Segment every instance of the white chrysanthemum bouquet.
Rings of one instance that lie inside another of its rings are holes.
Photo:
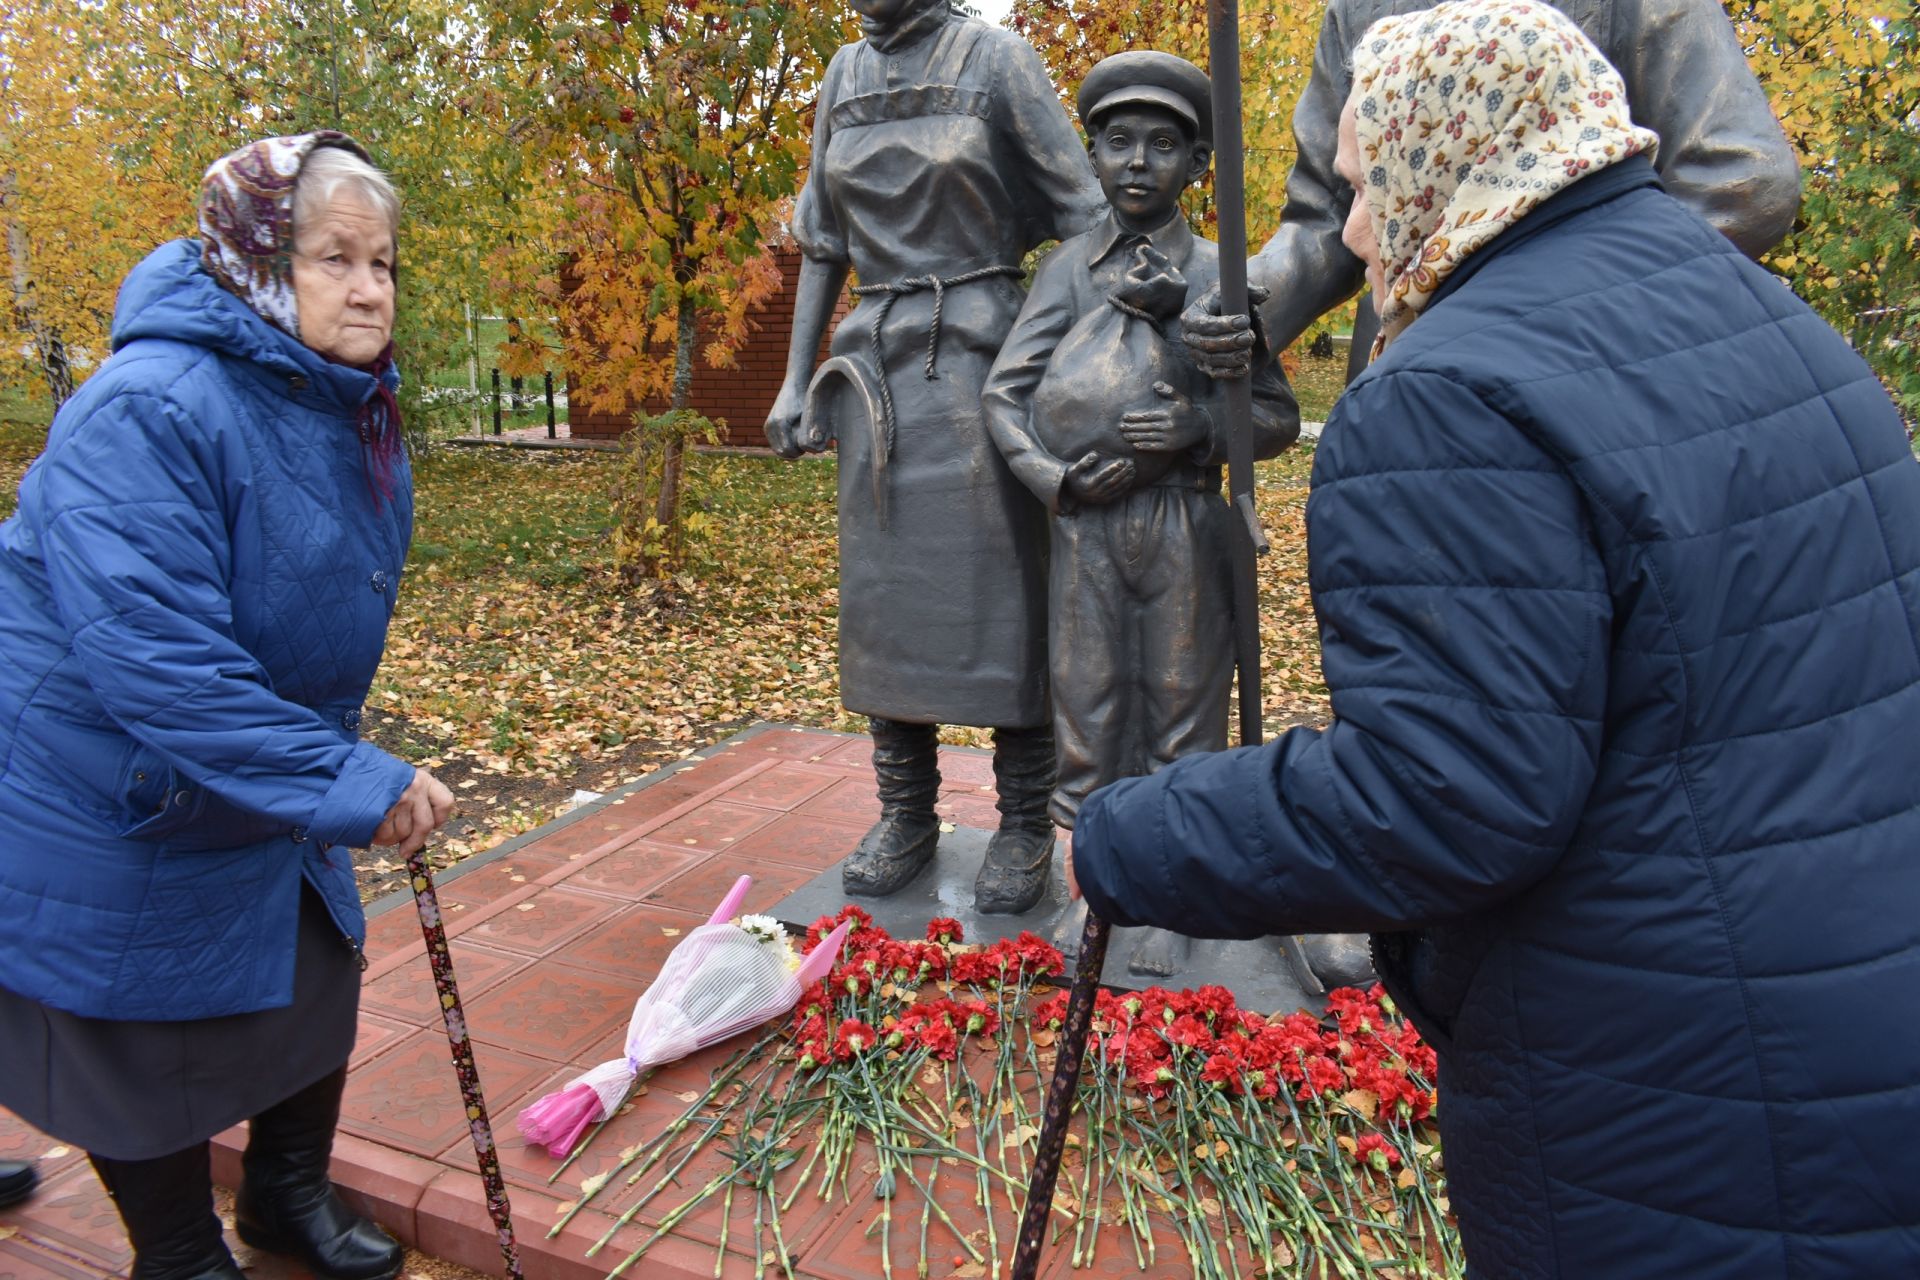
[[[751,877],[741,876],[706,925],[695,929],[673,949],[658,977],[636,1003],[625,1042],[625,1056],[593,1068],[558,1091],[542,1097],[518,1113],[517,1126],[528,1141],[545,1146],[553,1157],[564,1158],[590,1126],[614,1113],[642,1073],[791,1011],[805,987],[822,978],[834,965],[851,922],[845,922],[804,960],[793,948],[780,922],[763,915],[735,916],[751,885]]]

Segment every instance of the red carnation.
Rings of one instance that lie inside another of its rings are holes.
[[[1401,1163],[1401,1153],[1380,1133],[1366,1133],[1358,1139],[1354,1155],[1356,1163],[1369,1165],[1383,1174]]]
[[[834,1038],[832,1055],[836,1061],[844,1061],[875,1046],[879,1040],[878,1034],[870,1025],[852,1019],[841,1022]]]
[[[964,933],[962,925],[956,919],[948,917],[936,917],[929,921],[926,930],[926,941],[946,945],[964,942]]]

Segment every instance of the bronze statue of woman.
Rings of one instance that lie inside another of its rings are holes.
[[[899,890],[933,858],[938,837],[936,733],[942,723],[992,728],[1000,820],[975,887],[979,911],[1014,914],[1033,907],[1045,890],[1053,842],[1047,807],[1055,766],[1046,687],[1046,511],[1010,473],[986,428],[979,397],[988,372],[1023,303],[1022,261],[1039,244],[1085,231],[1105,208],[1086,151],[1036,53],[1019,37],[956,11],[945,0],[853,0],[866,38],[841,48],[829,66],[817,105],[812,166],[793,227],[803,255],[785,383],[767,423],[768,441],[785,458],[839,447],[840,675],[842,704],[871,720],[881,817],[842,868],[846,891],[875,897]],[[859,304],[834,335],[831,359],[816,372],[815,354],[851,268]]]

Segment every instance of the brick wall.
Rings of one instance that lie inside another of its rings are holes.
[[[774,250],[783,286],[753,318],[757,327],[745,347],[736,354],[737,369],[713,369],[697,353],[689,404],[695,411],[724,424],[724,442],[730,446],[765,447],[764,423],[783,381],[792,325],[792,299],[802,259],[798,249],[789,245]],[[589,413],[570,398],[570,433],[577,438],[616,439],[633,426],[634,407],[615,413]],[[642,407],[649,413],[664,412],[667,401],[649,399]],[[710,338],[704,323],[698,330],[696,352],[704,350]],[[847,298],[842,297],[832,321],[836,326],[847,310]],[[827,359],[827,339],[823,338],[818,360]]]

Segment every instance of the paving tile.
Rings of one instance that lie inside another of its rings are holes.
[[[648,837],[655,842],[670,846],[682,846],[706,852],[724,851],[743,837],[770,822],[775,815],[763,809],[727,803],[722,799],[703,803],[696,809],[652,831]]]
[[[346,1132],[419,1156],[429,1156],[448,1147],[469,1127],[444,1032],[426,1029],[356,1072],[351,1072],[343,1104],[341,1126]],[[514,1097],[553,1070],[551,1062],[485,1044],[476,1044],[475,1054],[482,1087],[488,1097]]]
[[[852,853],[868,829],[867,822],[849,822],[812,813],[801,812],[784,815],[740,841],[733,852],[739,856],[805,868],[817,872],[840,861]]]
[[[548,1194],[522,1188],[510,1193],[522,1265],[529,1280],[598,1280],[651,1233],[635,1224],[622,1228],[600,1255],[589,1259],[584,1253],[613,1221],[589,1210],[576,1217],[558,1237],[545,1239],[547,1227],[557,1220],[565,1202]],[[492,1275],[502,1272],[501,1255],[477,1178],[470,1171],[449,1169],[425,1190],[416,1211],[419,1250]],[[714,1275],[715,1249],[671,1235],[659,1240],[628,1274],[646,1280],[710,1280]],[[729,1254],[718,1280],[742,1280],[755,1274],[751,1259]]]
[[[998,829],[1000,818],[994,797],[963,794],[943,793],[936,805],[940,818],[957,826],[964,826],[991,831]]]
[[[613,1170],[623,1150],[661,1135],[689,1106],[677,1092],[647,1083],[621,1107],[612,1120],[554,1180],[563,1160],[550,1155],[545,1148],[528,1142],[517,1130],[516,1117],[520,1111],[548,1093],[564,1088],[587,1068],[622,1055],[625,1027],[603,1038],[571,1064],[555,1070],[523,1094],[496,1107],[496,1147],[504,1176],[510,1184],[566,1198],[577,1197],[584,1179]],[[436,1156],[440,1164],[470,1171],[478,1170],[471,1144],[462,1138]],[[611,1203],[624,1184],[624,1173],[621,1182],[603,1192]]]
[[[617,978],[630,990],[628,1001],[637,998],[661,968],[667,956],[687,932],[704,922],[704,918],[691,913],[648,906],[635,906],[607,920],[556,953],[555,960],[577,968],[588,969]]]
[[[583,864],[568,874],[562,882],[569,887],[633,899],[667,879],[685,870],[706,855],[696,850],[662,845],[647,839],[639,839],[623,848]]]
[[[770,729],[738,743],[731,749],[747,754],[770,755],[802,759],[821,753],[823,749],[842,741],[839,735],[821,731],[788,727]]]
[[[488,992],[465,1004],[469,1033],[476,1041],[563,1063],[573,1061],[616,1023],[625,1024],[637,993],[630,982],[549,961],[522,971]]]
[[[49,1181],[61,1171],[84,1159],[84,1152],[49,1136],[33,1127],[4,1109],[0,1109],[0,1159],[35,1160],[42,1182]]]
[[[532,856],[503,858],[462,875],[442,879],[437,886],[437,896],[443,906],[453,903],[476,905],[487,903],[540,881],[543,876],[566,864],[567,860],[563,853],[541,851]]]
[[[804,764],[783,761],[763,771],[744,777],[720,794],[728,802],[781,810],[790,810],[839,780],[839,773]]]
[[[584,815],[551,832],[529,841],[520,848],[536,851],[558,863],[620,841],[630,833],[634,824],[620,808],[610,806]]]
[[[91,1264],[62,1253],[41,1247],[28,1238],[17,1236],[0,1241],[0,1280],[99,1280],[119,1274],[104,1264]],[[13,1225],[5,1213],[0,1213],[0,1226]]]
[[[848,1181],[854,1197],[802,1251],[800,1265],[808,1275],[824,1280],[872,1280],[883,1273],[881,1231],[865,1234],[880,1215],[880,1202],[871,1195],[878,1170],[870,1147],[862,1146]],[[958,1237],[964,1236],[984,1259],[990,1255],[985,1211],[973,1202],[977,1184],[960,1166],[943,1166],[931,1190],[953,1224],[951,1228],[936,1215],[930,1215],[927,1233],[929,1275],[946,1277],[972,1258]],[[920,1222],[924,1197],[912,1183],[901,1180],[892,1201],[887,1254],[894,1275],[914,1275],[920,1259]],[[1017,1218],[998,1194],[993,1201],[1001,1258],[1011,1258]]]
[[[871,773],[845,779],[800,806],[799,812],[858,824],[866,828],[878,819],[880,807]]]
[[[605,899],[557,887],[543,888],[461,931],[465,939],[509,951],[535,956],[548,955],[616,911],[618,905]]]
[[[363,986],[361,1000],[362,1013],[372,1012],[419,1026],[438,1025],[441,1016],[438,994],[430,966],[423,954],[416,963],[396,968]],[[462,937],[451,940],[449,946],[462,1003],[487,990],[529,962],[524,956],[491,950]]]
[[[356,1038],[349,1060],[349,1069],[357,1068],[395,1046],[402,1040],[421,1028],[424,1022],[424,1015],[420,1020],[402,1021],[363,1011],[359,1014]]]
[[[723,1185],[676,1221],[673,1235],[715,1246],[721,1241],[724,1219],[727,1248],[750,1256],[777,1247],[770,1227],[756,1240],[754,1229],[756,1203],[752,1188],[737,1185],[729,1207]],[[636,1221],[656,1227],[667,1217],[694,1201],[708,1185],[727,1178],[734,1166],[729,1154],[717,1140],[703,1147],[676,1174],[675,1181],[658,1192],[640,1208]],[[846,1206],[837,1197],[821,1200],[808,1189],[803,1190],[791,1207],[780,1214],[780,1227],[789,1249],[800,1251],[802,1242],[817,1238]],[[608,1208],[624,1211],[660,1182],[660,1177],[651,1175]],[[870,1204],[871,1182],[864,1191],[855,1198]],[[779,1182],[777,1194],[784,1195],[790,1184]],[[878,1275],[877,1268],[864,1273],[862,1280]],[[788,1172],[797,1177],[798,1165]]]
[[[83,1163],[45,1181],[30,1200],[0,1216],[0,1222],[19,1225],[21,1234],[33,1244],[118,1273],[124,1273],[133,1256],[118,1212],[89,1164]]]
[[[845,770],[854,769],[864,773],[870,772],[873,747],[871,739],[864,735],[845,739],[825,752],[820,758],[820,763]]]
[[[975,788],[992,785],[994,781],[991,754],[942,750],[939,755],[939,769],[943,785],[962,785]]]
[[[371,964],[405,950],[411,945],[417,945],[423,950],[421,927],[414,905],[410,902],[402,902],[397,906],[368,919],[365,952]]]
[[[670,907],[697,914],[703,921],[710,916],[740,875],[750,874],[755,882],[744,907],[748,912],[763,910],[813,877],[807,871],[730,855],[709,859],[649,892],[643,900],[652,905]]]

